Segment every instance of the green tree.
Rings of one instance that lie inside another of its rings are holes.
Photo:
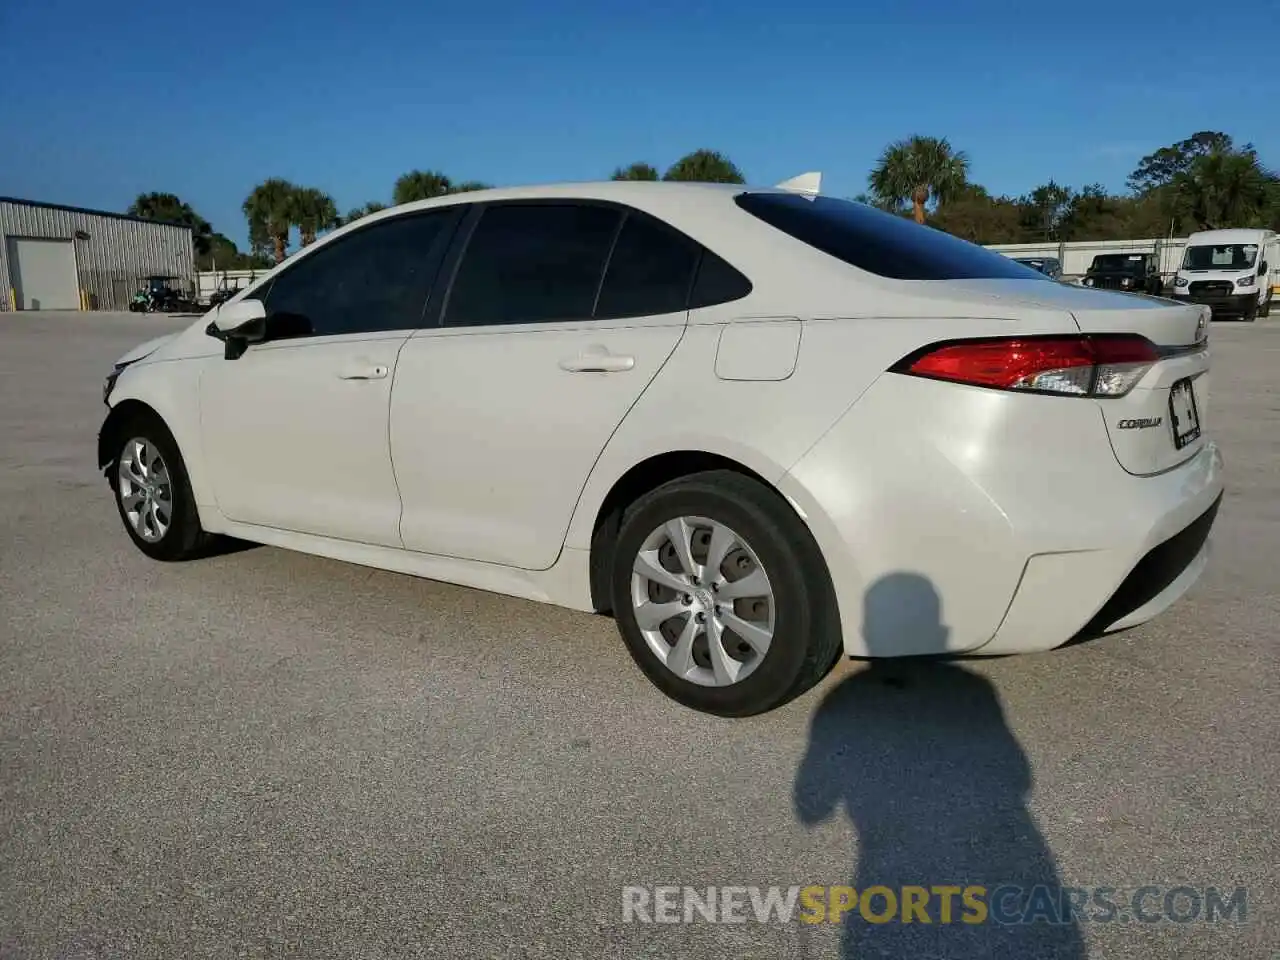
[[[492,185],[479,181],[465,181],[452,187],[449,192],[454,194],[478,191],[492,189]]]
[[[380,211],[386,209],[386,205],[376,201],[372,201],[361,207],[352,208],[342,219],[343,224],[355,222],[363,217]]]
[[[1018,202],[1007,197],[992,197],[985,188],[975,184],[966,184],[955,192],[928,220],[929,225],[974,243],[985,244],[1021,242],[1024,238],[1023,218],[1024,211]]]
[[[1024,213],[1024,230],[1029,240],[1046,241],[1061,239],[1062,226],[1075,199],[1074,191],[1051,180],[1046,184],[1037,187],[1019,201]]]
[[[229,238],[219,233],[215,233],[210,236],[209,249],[205,254],[196,257],[197,270],[265,269],[270,267],[271,261],[269,257],[239,251],[235,243]]]
[[[873,196],[864,192],[859,194],[852,198],[854,202],[874,207],[883,211],[900,215],[904,214],[902,204],[889,201]]]
[[[1130,190],[1137,194],[1143,194],[1170,184],[1177,175],[1187,173],[1196,158],[1212,153],[1228,153],[1234,150],[1233,140],[1229,135],[1215,131],[1201,131],[1184,140],[1157,150],[1141,159],[1127,181]]]
[[[314,242],[319,232],[332,229],[339,224],[337,208],[332,198],[321,190],[314,188],[299,188],[294,192],[292,219],[299,229],[301,246],[305,247]]]
[[[393,205],[399,205],[447,195],[453,191],[453,184],[447,176],[437,171],[413,170],[402,175],[396,180],[393,191]]]
[[[881,202],[898,209],[910,202],[916,223],[925,223],[928,203],[940,204],[954,196],[967,181],[968,159],[965,153],[954,150],[945,138],[914,136],[886,146],[869,177],[870,192]]]
[[[265,243],[270,243],[275,264],[283,262],[286,256],[290,232],[295,216],[295,198],[298,188],[283,178],[270,178],[255,187],[243,204],[242,208],[249,223],[250,238],[255,250]]]
[[[722,153],[706,149],[699,149],[677,160],[664,174],[663,180],[670,181],[705,182],[743,184],[745,179],[740,169]]]
[[[658,181],[660,177],[659,171],[650,164],[642,162],[636,162],[624,167],[619,167],[613,172],[611,179],[617,181]]]
[[[1160,230],[1153,234],[1141,232],[1150,225],[1137,226],[1135,199],[1110,195],[1100,184],[1091,184],[1072,194],[1057,224],[1057,235],[1064,240],[1095,240],[1134,239],[1163,235]]]
[[[1196,157],[1185,170],[1176,174],[1169,185],[1174,209],[1183,218],[1199,229],[1262,226],[1270,219],[1274,195],[1271,177],[1261,166],[1253,149],[1247,147],[1239,151],[1214,151]]]
[[[139,195],[126,211],[128,215],[160,222],[175,223],[191,227],[193,235],[193,243],[197,257],[209,253],[211,239],[213,232],[210,223],[194,211],[192,207],[173,194],[153,192]]]

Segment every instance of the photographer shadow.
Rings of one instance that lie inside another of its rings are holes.
[[[1033,783],[1028,760],[1009,729],[992,683],[957,663],[939,659],[878,659],[829,690],[813,716],[807,750],[794,778],[793,805],[799,821],[811,826],[844,811],[857,834],[857,863],[852,885],[859,899],[869,887],[889,888],[897,903],[892,915],[883,891],[873,894],[863,911],[856,907],[841,916],[843,957],[986,958],[1077,960],[1088,956],[1078,923],[1059,908],[1060,884],[1054,860],[1026,804]],[[871,658],[892,653],[904,631],[946,636],[938,594],[927,577],[897,572],[875,582],[864,597],[864,635]],[[904,922],[904,887],[923,888],[928,898],[909,922]],[[962,892],[973,887],[985,888],[968,903]],[[950,922],[946,922],[943,900],[950,906]]]

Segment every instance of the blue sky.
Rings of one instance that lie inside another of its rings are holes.
[[[239,205],[257,181],[276,175],[329,191],[343,210],[376,199],[387,203],[395,176],[414,167],[500,184],[605,178],[617,166],[641,159],[660,167],[703,145],[725,151],[754,183],[771,183],[807,170],[822,170],[827,193],[855,195],[885,143],[916,133],[947,137],[971,158],[971,177],[994,192],[1020,194],[1051,178],[1076,186],[1095,181],[1117,190],[1142,154],[1203,129],[1218,129],[1257,146],[1267,164],[1280,167],[1274,60],[1233,55],[1252,37],[1280,25],[1280,6],[1268,0],[1208,19],[1204,0],[1142,3],[1012,3],[903,0],[894,4],[771,2],[760,0],[628,3],[518,0],[440,4],[410,0],[225,0],[221,2],[60,0],[0,0],[5,65],[0,93],[0,194],[122,211],[139,191],[175,192],[243,247],[246,229]],[[1222,52],[1190,47],[1208,27],[1231,38]],[[1206,64],[1230,65],[1220,80],[1205,79]]]

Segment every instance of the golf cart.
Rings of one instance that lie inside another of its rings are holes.
[[[179,312],[189,309],[186,299],[177,283],[181,278],[170,275],[153,275],[145,278],[143,287],[135,293],[129,305],[130,312]]]

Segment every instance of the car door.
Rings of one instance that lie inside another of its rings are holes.
[[[608,439],[674,350],[685,328],[689,292],[702,250],[695,242],[645,214],[611,205],[564,201],[486,204],[467,241],[437,327],[416,331],[402,351],[392,394],[390,429],[392,452],[403,504],[400,530],[406,549],[532,569],[549,568],[559,555],[577,498]]]
[[[202,440],[218,508],[231,520],[332,538],[399,547],[400,504],[387,438],[389,398],[398,351],[421,320],[430,288],[461,213],[450,209],[377,220],[306,254],[277,276],[265,292],[267,339],[250,346],[241,356],[212,363],[202,373],[199,386]]]

